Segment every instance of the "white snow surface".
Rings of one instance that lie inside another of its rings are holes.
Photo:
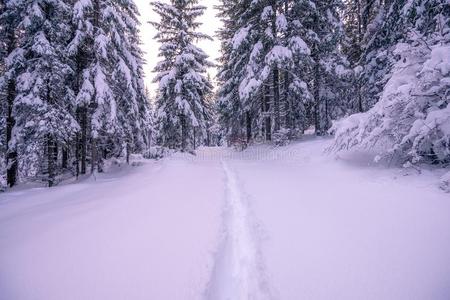
[[[79,299],[308,299],[450,299],[450,196],[438,188],[439,174],[429,171],[419,172],[376,165],[368,153],[346,153],[336,157],[323,154],[330,143],[329,139],[306,139],[278,150],[268,145],[254,146],[241,153],[225,148],[202,148],[195,157],[178,154],[140,167],[110,173],[75,184],[68,184],[52,189],[37,188],[17,189],[0,195],[0,299],[40,300]]]

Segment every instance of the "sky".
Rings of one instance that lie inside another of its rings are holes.
[[[141,36],[143,44],[143,49],[146,53],[145,58],[147,62],[145,66],[145,81],[152,95],[154,95],[158,85],[151,82],[154,76],[152,71],[158,61],[158,52],[159,44],[153,39],[156,34],[155,29],[147,22],[151,20],[158,20],[158,16],[152,10],[150,4],[150,0],[134,0],[140,10],[141,18]],[[209,35],[215,40],[211,41],[201,41],[198,46],[199,46],[210,56],[210,60],[214,62],[219,57],[220,43],[214,36],[216,31],[221,26],[221,22],[216,16],[217,12],[214,8],[215,5],[219,4],[219,0],[200,0],[198,3],[207,7],[204,15],[199,19],[203,24],[200,31]],[[213,79],[217,72],[215,68],[208,70]],[[169,2],[169,0],[162,0],[162,2]]]

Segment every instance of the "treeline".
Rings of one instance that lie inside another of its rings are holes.
[[[46,181],[50,187],[57,183],[61,175],[77,176],[90,172],[102,171],[102,161],[112,157],[125,157],[134,152],[142,152],[148,145],[151,115],[143,81],[143,55],[140,48],[138,10],[133,1],[97,0],[5,0],[0,2],[0,135],[0,167],[3,184],[13,186],[16,182],[32,178]]]
[[[411,47],[410,52],[420,49],[424,50],[422,60],[408,62],[422,67],[427,60],[437,50],[436,45],[449,45],[449,2],[445,0],[246,0],[223,0],[218,8],[225,26],[218,32],[222,43],[219,78],[220,82],[217,106],[218,116],[222,131],[229,141],[242,140],[271,140],[280,145],[300,135],[313,125],[317,135],[326,134],[332,126],[333,121],[352,114],[369,112],[364,116],[374,115],[371,110],[382,98],[387,88],[395,88],[387,84],[396,73],[396,63],[408,60],[395,49],[398,44],[405,44]],[[424,74],[420,83],[423,90],[417,92],[416,106],[405,108],[410,102],[406,99],[387,114],[380,113],[370,127],[380,140],[388,140],[394,135],[397,141],[408,135],[401,124],[386,131],[377,130],[383,124],[393,124],[392,120],[400,121],[407,119],[410,125],[433,111],[441,111],[439,125],[450,119],[450,115],[443,111],[449,107],[448,73],[446,68],[436,67],[435,77]],[[422,143],[428,149],[415,152],[430,152],[430,144],[439,144],[432,152],[438,151],[441,162],[449,159],[449,129],[444,133],[443,124],[440,129],[432,132],[432,138],[424,138],[428,133],[422,128],[422,133],[403,142],[409,145]],[[364,126],[360,123],[352,128],[354,133],[351,139],[343,139],[351,129],[347,128],[339,131],[336,149],[347,149],[360,144],[362,138],[370,133],[358,130]],[[434,66],[444,62],[450,53],[446,53]],[[437,127],[431,121],[425,126]],[[372,147],[368,140],[366,147]]]

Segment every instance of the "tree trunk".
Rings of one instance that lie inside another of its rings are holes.
[[[88,108],[84,107],[80,109],[80,121],[81,133],[80,148],[81,174],[86,174],[87,170],[87,140],[88,142],[87,135],[88,128],[87,115],[87,109]]]
[[[322,135],[321,120],[321,110],[320,87],[320,64],[319,49],[319,45],[315,42],[313,55],[314,63],[314,88],[313,92],[314,100],[314,111],[315,127],[315,131],[316,135]],[[319,31],[318,16],[315,16],[314,25],[316,33]]]
[[[15,119],[13,115],[13,107],[15,96],[15,80],[10,80],[8,84],[7,101],[7,113],[6,136],[7,170],[7,183],[9,187],[13,187],[16,183],[17,179],[17,167],[18,169],[17,152],[13,149],[9,149],[9,144],[12,138],[12,131],[14,127],[15,123]]]
[[[249,143],[251,142],[252,134],[252,121],[251,114],[248,110],[246,113],[246,129],[247,143]]]
[[[284,91],[282,107],[283,113],[283,117],[282,124],[284,128],[291,128],[292,126],[289,112],[291,108],[291,106],[289,102],[289,84],[290,84],[289,80],[290,80],[288,71],[284,71]]]
[[[97,145],[96,138],[93,137],[92,139],[91,152],[91,174],[93,174],[96,172],[97,162]]]
[[[55,154],[55,142],[53,137],[50,133],[48,136],[47,134],[47,161],[48,183],[48,187],[53,187],[55,184],[56,163]]]
[[[76,139],[75,151],[76,165],[76,177],[78,180],[80,173],[80,142],[79,144],[80,138],[80,136],[77,132]]]
[[[196,130],[194,126],[193,131],[193,148],[195,151],[196,147]]]
[[[265,133],[265,137],[267,141],[271,141],[272,137],[271,133],[272,129],[271,119],[270,112],[270,87],[267,85],[265,85],[264,98],[263,96],[264,102],[264,113]]]
[[[316,135],[322,135],[321,121],[320,108],[321,103],[320,102],[320,84],[319,82],[320,78],[319,70],[319,62],[316,60],[314,68],[314,88],[313,92],[314,98],[314,109],[315,129]]]
[[[283,73],[283,95],[280,104],[280,110],[281,110],[280,114],[281,120],[280,120],[282,128],[290,128],[289,115],[289,107],[290,109],[289,100],[289,71],[286,69]],[[289,10],[289,1],[291,0],[285,0],[284,11],[286,18],[288,18]]]
[[[131,148],[129,142],[127,142],[126,147],[126,162],[129,166],[130,162],[130,156]]]
[[[359,79],[357,85],[358,101],[358,112],[360,113],[364,112],[363,103],[362,91],[362,87],[359,81]]]
[[[275,132],[279,131],[281,127],[280,122],[280,97],[279,74],[279,70],[277,65],[275,65],[273,71],[273,98],[274,128]],[[275,40],[277,36],[277,24],[276,26],[277,10],[276,1],[274,1],[272,7],[274,14],[272,20],[272,33]],[[274,42],[276,45],[276,40]]]
[[[67,147],[63,147],[62,150],[62,165],[61,165],[63,169],[67,169],[68,165],[68,149]]]
[[[279,131],[281,127],[280,118],[280,97],[279,76],[279,70],[277,66],[275,66],[273,72],[273,97],[274,103],[273,101],[274,109],[274,127],[275,133]]]
[[[187,132],[185,116],[183,113],[180,117],[181,127],[181,148],[182,152],[185,152],[187,147]]]
[[[8,148],[12,138],[12,131],[15,125],[15,119],[13,113],[14,100],[16,96],[16,83],[14,79],[12,79],[8,82],[7,93],[7,98],[6,100],[7,104],[6,135],[6,155],[7,177],[7,183],[9,187],[13,187],[17,183],[18,156],[16,150]],[[7,33],[7,41],[9,41],[7,52],[9,54],[13,52],[15,48],[15,32],[13,27],[6,24],[8,26]]]

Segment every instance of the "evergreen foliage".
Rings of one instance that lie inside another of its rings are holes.
[[[113,157],[128,156],[130,152],[142,152],[148,143],[150,114],[142,77],[143,55],[140,49],[138,12],[133,0],[120,1],[104,0],[7,0],[2,2],[0,19],[1,53],[0,81],[2,118],[0,150],[2,158],[2,183],[5,177],[9,186],[14,186],[17,180],[39,179],[47,182],[49,186],[57,184],[61,177],[87,173],[87,166],[91,165],[91,172],[102,171],[102,160]]]
[[[184,151],[193,151],[199,144],[204,144],[207,138],[208,129],[211,118],[210,109],[208,109],[207,99],[212,90],[212,85],[206,74],[207,68],[213,66],[204,51],[195,45],[198,40],[205,39],[210,39],[210,37],[197,31],[201,24],[196,20],[204,13],[205,7],[197,4],[197,0],[172,0],[169,4],[158,2],[152,2],[153,9],[160,17],[159,22],[150,22],[159,31],[155,38],[161,43],[160,54],[161,60],[154,69],[157,74],[155,80],[159,85],[158,95],[156,101],[156,120],[158,136],[158,142],[163,146],[173,149]]]

